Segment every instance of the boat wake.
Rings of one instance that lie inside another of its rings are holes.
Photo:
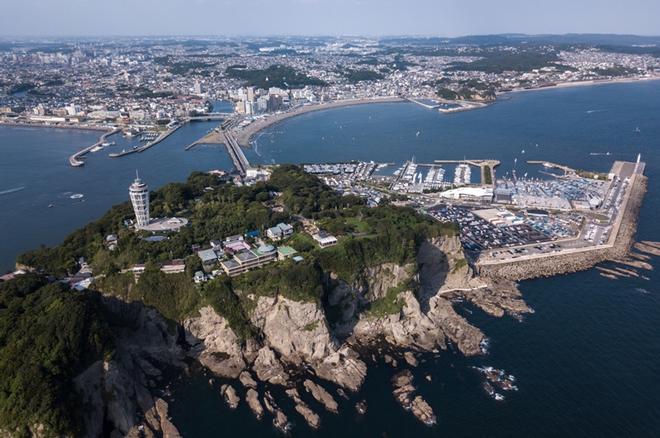
[[[27,187],[23,186],[18,187],[14,188],[13,188],[1,191],[0,190],[0,195],[5,195],[17,192],[25,189]]]

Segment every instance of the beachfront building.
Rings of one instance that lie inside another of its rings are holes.
[[[129,188],[129,194],[134,211],[136,220],[136,228],[140,229],[146,227],[150,223],[149,202],[149,192],[147,184],[143,182],[136,173],[136,178]]]

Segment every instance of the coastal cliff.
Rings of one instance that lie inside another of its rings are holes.
[[[257,416],[262,416],[261,404],[269,399],[264,390],[271,385],[285,387],[300,413],[313,429],[319,425],[317,415],[300,395],[301,390],[314,391],[331,411],[336,410],[333,396],[322,397],[319,382],[335,386],[337,391],[359,391],[367,373],[367,362],[386,345],[393,353],[414,362],[412,353],[438,352],[453,344],[463,355],[481,354],[485,335],[454,310],[455,301],[468,300],[495,317],[530,312],[513,283],[487,283],[475,276],[464,258],[460,242],[456,236],[432,239],[421,243],[415,262],[402,265],[388,262],[366,267],[348,283],[331,271],[326,278],[326,295],[319,301],[294,300],[281,295],[257,296],[246,289],[239,292],[248,299],[247,312],[256,336],[242,340],[232,329],[227,319],[219,314],[210,306],[205,306],[182,323],[190,349],[187,353],[219,377],[237,379],[246,390],[244,396]],[[231,399],[241,398],[232,388]],[[421,398],[415,405],[426,406]],[[431,418],[427,411],[424,418]]]

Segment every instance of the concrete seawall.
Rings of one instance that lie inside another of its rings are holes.
[[[477,272],[482,276],[496,278],[503,278],[514,281],[565,274],[589,269],[602,261],[622,259],[626,256],[633,244],[637,226],[637,219],[647,185],[647,177],[638,174],[633,186],[615,239],[613,244],[566,254],[552,255],[531,260],[514,261],[507,263],[481,265],[477,264]]]

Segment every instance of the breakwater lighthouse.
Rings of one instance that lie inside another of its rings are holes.
[[[149,203],[149,194],[148,185],[142,181],[136,170],[136,178],[129,188],[129,193],[136,219],[136,228],[140,229],[148,226],[150,222]]]

